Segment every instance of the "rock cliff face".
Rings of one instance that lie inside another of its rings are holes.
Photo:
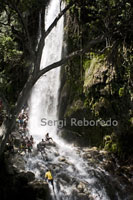
[[[18,200],[16,199],[25,200],[23,199],[27,200],[31,199],[32,200],[39,200],[37,199],[44,200],[50,200],[50,194],[48,186],[48,184],[42,181],[37,181],[35,180],[35,176],[32,172],[28,172],[22,171],[20,172],[18,168],[14,167],[9,161],[9,159],[5,158],[1,160],[0,171],[0,180],[1,178],[0,185],[0,199],[3,200],[9,200],[11,199]]]
[[[98,146],[101,145],[103,146],[103,137],[106,135],[112,135],[114,141],[115,149],[118,141],[116,136],[122,136],[121,141],[126,135],[129,142],[132,137],[132,101],[132,96],[130,92],[131,91],[129,86],[125,86],[121,84],[116,70],[113,66],[109,66],[106,62],[101,64],[95,56],[91,61],[87,68],[84,72],[84,80],[82,84],[77,86],[82,87],[83,90],[78,97],[76,89],[73,86],[70,80],[65,78],[62,82],[60,93],[60,111],[59,113],[60,119],[66,118],[67,122],[67,125],[62,132],[65,137],[70,139],[74,136],[79,140],[80,144],[87,145],[89,144]],[[71,121],[72,117],[76,119],[76,121],[85,119],[92,123],[88,126],[77,125],[71,126]],[[64,72],[64,76],[66,76],[67,72],[62,71],[62,75]],[[113,150],[116,151],[116,149]]]
[[[66,119],[67,123],[61,130],[61,135],[69,141],[78,143],[83,146],[92,145],[104,147],[108,150],[123,156],[130,155],[133,149],[130,141],[133,139],[132,130],[133,132],[133,101],[133,93],[132,89],[133,83],[131,78],[132,76],[132,72],[130,62],[126,62],[127,57],[125,55],[125,51],[129,51],[127,49],[121,51],[119,48],[113,52],[112,48],[108,47],[104,53],[95,53],[95,48],[91,50],[84,55],[70,61],[61,72],[61,85],[59,99],[59,119]],[[85,36],[81,32],[83,33],[85,27],[84,22],[82,25],[76,21],[77,17],[71,11],[67,17],[65,31],[65,43],[67,43],[67,53],[77,49],[79,49],[81,41],[83,41]],[[75,118],[76,122],[72,126],[72,119]],[[89,121],[88,123],[84,124],[85,119]]]

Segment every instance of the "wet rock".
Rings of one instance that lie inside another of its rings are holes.
[[[108,152],[104,150],[100,150],[99,153],[103,155],[107,155],[108,153]]]
[[[35,180],[29,183],[29,185],[31,185],[35,188],[43,188],[48,189],[48,183],[44,181],[39,180]]]
[[[63,162],[67,161],[65,160],[67,159],[63,156],[61,157],[60,158],[59,156],[58,161]]]
[[[83,152],[89,152],[90,150],[90,148],[83,148],[83,150],[82,148]]]
[[[96,164],[96,160],[94,158],[91,158],[87,159],[89,165],[91,163],[92,164]]]
[[[82,153],[81,152],[81,151],[77,149],[76,152],[78,154]]]
[[[94,147],[90,149],[90,153],[95,154],[93,155],[99,154],[98,148],[96,147]]]
[[[77,186],[78,191],[81,193],[83,193],[85,189],[85,184],[82,182],[80,182]]]
[[[35,180],[35,174],[29,171],[25,173],[25,177],[27,178],[28,182],[30,182],[34,180]]]
[[[103,167],[106,171],[111,172],[115,171],[114,170],[114,166],[115,167],[112,162],[108,161],[107,161],[103,163]]]
[[[90,158],[92,158],[92,155],[89,153],[87,153],[83,155],[84,160],[85,159]]]
[[[81,193],[76,189],[74,189],[72,193],[72,196],[75,197],[76,200],[90,200],[90,199],[89,195],[88,195]]]
[[[22,173],[17,174],[15,178],[15,184],[18,185],[22,186],[23,185],[27,185],[28,181],[28,178],[26,173],[24,172],[20,172]]]
[[[43,172],[44,174],[47,168],[48,167],[44,166],[41,162],[37,162],[39,163],[36,163],[34,167],[37,168],[40,172],[41,170],[41,174]]]
[[[96,159],[99,161],[103,161],[104,157],[100,154],[98,154],[97,156],[96,154]]]
[[[43,181],[38,181],[36,180],[28,184],[32,187],[34,194],[35,192],[36,198],[34,199],[41,200],[45,200],[43,199],[50,200],[51,199],[50,194],[50,192],[49,187],[47,183]]]
[[[49,142],[45,142],[46,144],[46,148],[51,147],[56,147],[56,143],[51,141]]]
[[[7,173],[10,175],[14,175],[16,171],[14,167],[12,165],[8,164],[6,167]]]
[[[85,159],[89,159],[93,157],[93,158],[97,158],[99,156],[100,158],[100,154],[97,148],[98,147],[94,147],[92,148],[84,148],[83,151],[84,153],[83,158]],[[102,158],[102,157],[101,156],[101,158]]]
[[[59,155],[59,153],[58,152],[54,152],[54,156],[58,157]]]
[[[87,155],[87,158],[92,158],[92,156],[89,152]]]
[[[21,153],[20,151],[20,155],[23,156],[26,154],[23,150]]]
[[[90,194],[89,196],[89,200],[95,200]]]
[[[58,179],[59,183],[61,179],[62,180],[66,182],[68,184],[72,184],[72,178],[68,175],[65,173],[60,173],[58,176]]]
[[[14,166],[19,169],[21,170],[25,170],[25,166],[26,162],[22,156],[18,154],[17,154],[11,157],[11,163],[15,163]]]

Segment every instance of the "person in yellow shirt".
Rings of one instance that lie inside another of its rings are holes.
[[[45,179],[49,180],[47,181],[50,182],[53,187],[54,190],[53,178],[51,173],[49,169],[48,168],[45,174]]]

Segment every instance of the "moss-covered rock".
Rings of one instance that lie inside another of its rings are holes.
[[[66,118],[67,122],[67,126],[63,129],[62,133],[65,138],[72,142],[78,141],[79,144],[86,145],[92,145],[104,147],[110,151],[116,153],[121,157],[126,155],[130,156],[133,152],[132,146],[130,141],[133,139],[132,121],[133,115],[133,104],[132,73],[133,75],[132,66],[131,45],[130,40],[125,40],[124,32],[121,32],[121,38],[113,36],[117,29],[119,31],[116,26],[112,27],[112,24],[119,19],[115,16],[114,9],[110,3],[110,17],[114,17],[115,21],[111,21],[111,25],[109,31],[108,37],[106,37],[106,42],[96,45],[83,55],[76,58],[68,62],[64,69],[65,81],[64,85],[60,91],[61,96],[65,97],[60,100],[66,103],[63,107],[60,118]],[[72,8],[67,15],[67,18],[65,26],[65,42],[67,45],[67,52],[70,53],[75,50],[82,48],[94,38],[94,39],[103,34],[107,27],[103,27],[103,19],[101,19],[101,11],[104,11],[104,20],[106,15],[106,7],[105,2],[101,2],[96,5],[94,2],[78,1]],[[71,126],[71,118],[76,118],[76,120],[82,120],[84,119],[97,121],[101,125],[95,126]],[[104,138],[108,134],[111,138],[111,139],[105,143]],[[112,139],[112,133],[116,136]],[[109,125],[110,121],[114,122]],[[122,22],[124,27],[123,20]],[[118,11],[116,7],[115,8]]]

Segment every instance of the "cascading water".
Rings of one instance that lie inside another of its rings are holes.
[[[36,143],[40,142],[42,138],[44,138],[46,133],[49,132],[51,137],[53,138],[56,143],[56,147],[48,147],[46,150],[46,154],[43,158],[40,154],[35,153],[27,159],[27,169],[33,171],[38,179],[42,179],[44,175],[46,167],[49,167],[52,171],[54,175],[54,180],[56,195],[56,199],[61,200],[89,200],[90,198],[89,194],[91,191],[91,196],[96,200],[116,200],[120,199],[117,194],[113,188],[112,184],[111,179],[107,173],[101,168],[91,164],[89,165],[87,161],[84,160],[82,151],[78,148],[72,146],[65,143],[62,139],[57,136],[57,124],[54,124],[54,126],[48,125],[42,126],[45,122],[49,120],[54,121],[58,119],[57,114],[58,96],[58,92],[60,84],[60,67],[52,70],[39,79],[33,88],[31,97],[29,101],[29,127],[30,135],[33,135],[34,139]],[[61,59],[62,46],[63,40],[63,17],[62,17],[47,38],[45,42],[45,45],[42,56],[41,64],[40,68],[44,68],[48,65]],[[57,15],[60,11],[60,0],[51,0],[46,13],[46,19],[45,24],[47,29]],[[81,181],[83,188],[78,187],[82,190],[82,195],[77,193],[76,187]],[[110,188],[106,187],[109,181],[111,182],[109,186]],[[111,189],[111,194],[109,192]]]
[[[30,108],[29,129],[36,141],[40,141],[44,137],[47,132],[49,132],[52,137],[54,138],[56,134],[56,130],[57,128],[56,123],[52,127],[50,124],[45,126],[44,122],[48,122],[50,120],[54,121],[57,120],[57,111],[59,82],[60,72],[60,68],[57,68],[52,70],[42,77],[39,80],[33,89],[30,101]],[[48,36],[46,39],[45,44],[43,51],[40,68],[42,69],[43,68],[61,59],[62,48],[63,36],[63,18],[61,18],[57,25],[53,30]],[[60,0],[52,0],[48,8],[46,16],[45,27],[47,29],[54,19],[59,13],[60,9],[59,4],[60,6]]]

